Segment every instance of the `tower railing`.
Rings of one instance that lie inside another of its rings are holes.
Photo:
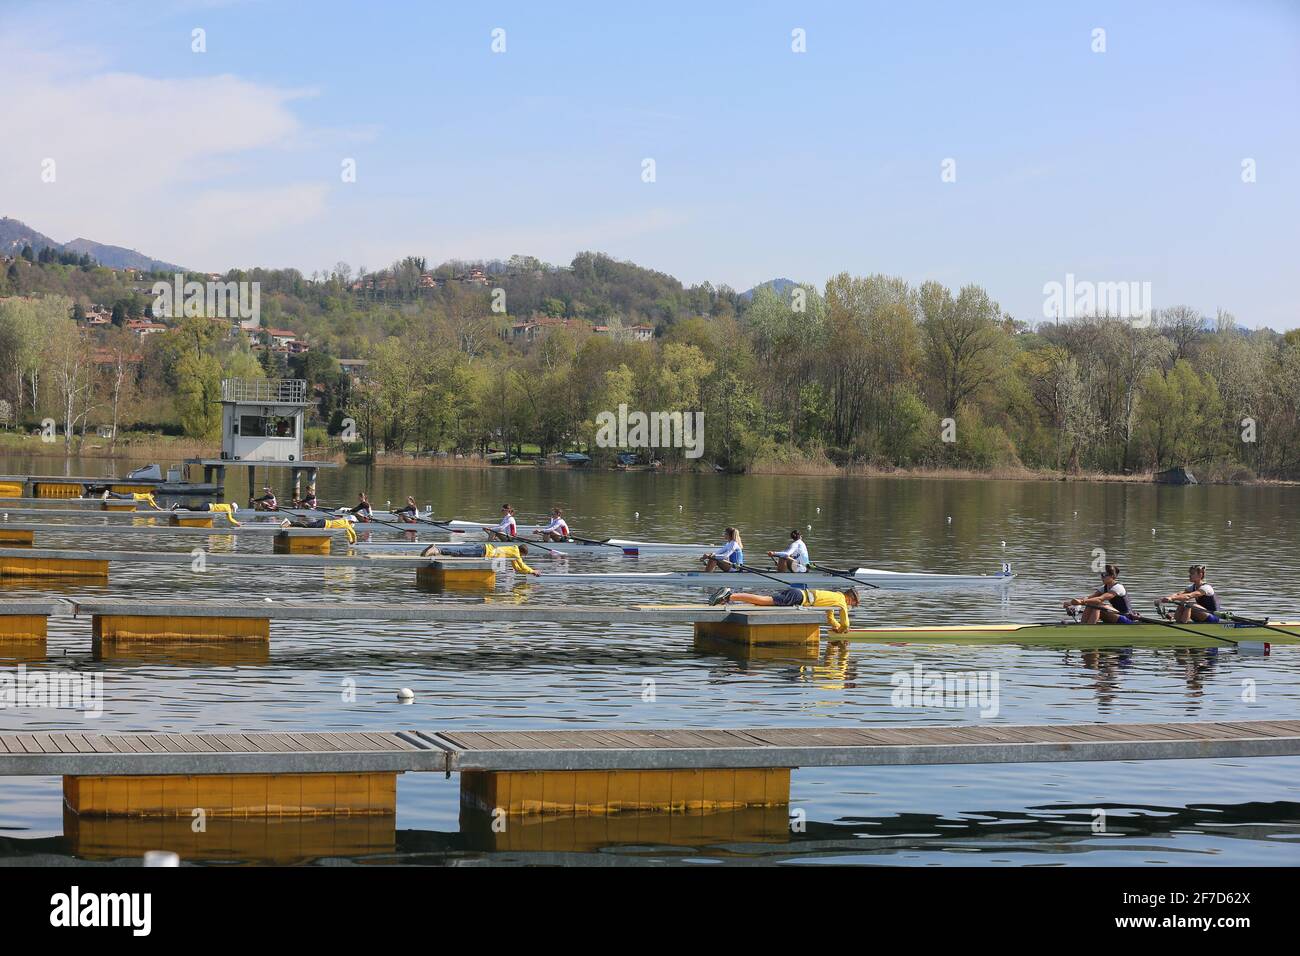
[[[284,380],[275,380],[263,379],[257,380],[227,379],[222,381],[222,401],[270,404],[306,404],[306,381],[298,379]]]

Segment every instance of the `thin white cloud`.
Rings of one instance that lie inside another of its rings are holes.
[[[274,189],[267,186],[258,161],[270,151],[282,150],[308,134],[290,107],[313,91],[276,88],[228,75],[197,78],[154,78],[131,73],[86,71],[86,61],[74,57],[63,64],[38,50],[15,51],[11,44],[1,52],[10,57],[5,96],[5,148],[0,151],[0,210],[63,242],[80,235],[200,267],[211,257],[227,257],[252,228],[273,229],[321,214],[327,189],[321,184],[290,182]],[[54,182],[41,180],[52,159]],[[254,175],[256,187],[241,183]]]

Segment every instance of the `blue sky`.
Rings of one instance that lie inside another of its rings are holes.
[[[560,264],[591,248],[681,277],[744,288],[777,275],[818,283],[841,271],[984,285],[1018,319],[1040,320],[1047,281],[1150,281],[1155,304],[1230,309],[1244,326],[1300,326],[1293,286],[1300,218],[1300,3],[1266,0],[1166,3],[577,3],[533,4],[205,2],[31,5],[0,0],[0,60],[8,63],[0,105],[0,210],[62,241],[82,235],[207,270],[249,265],[378,268],[407,253],[439,260],[529,253]],[[791,52],[792,29],[806,30],[807,53]],[[43,159],[57,160],[56,182],[40,182]],[[340,181],[343,159],[356,159],[356,183]],[[505,29],[506,52],[492,53],[492,29]],[[206,31],[206,53],[191,51],[193,29]],[[941,163],[956,160],[956,182],[941,182]],[[1242,183],[1242,160],[1254,160],[1257,182]],[[642,182],[643,159],[655,160],[656,182]],[[1093,52],[1093,29],[1105,29],[1105,53]]]

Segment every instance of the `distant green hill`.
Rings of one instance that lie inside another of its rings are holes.
[[[24,247],[30,245],[34,253],[49,248],[79,254],[88,254],[102,266],[117,269],[132,268],[145,271],[185,271],[180,266],[149,257],[134,250],[100,243],[84,238],[78,238],[65,244],[61,243],[15,219],[4,217],[0,219],[0,254],[14,256],[19,255]]]

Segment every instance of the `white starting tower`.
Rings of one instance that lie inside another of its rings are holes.
[[[247,465],[250,496],[256,495],[255,466],[292,469],[293,497],[301,496],[303,476],[307,477],[309,490],[314,494],[318,468],[335,466],[334,462],[311,462],[303,460],[303,436],[305,412],[310,407],[306,381],[301,379],[271,380],[226,379],[222,381],[222,447],[220,459],[190,459],[185,463],[203,465],[205,482],[215,481],[224,487],[225,466],[238,463]]]

